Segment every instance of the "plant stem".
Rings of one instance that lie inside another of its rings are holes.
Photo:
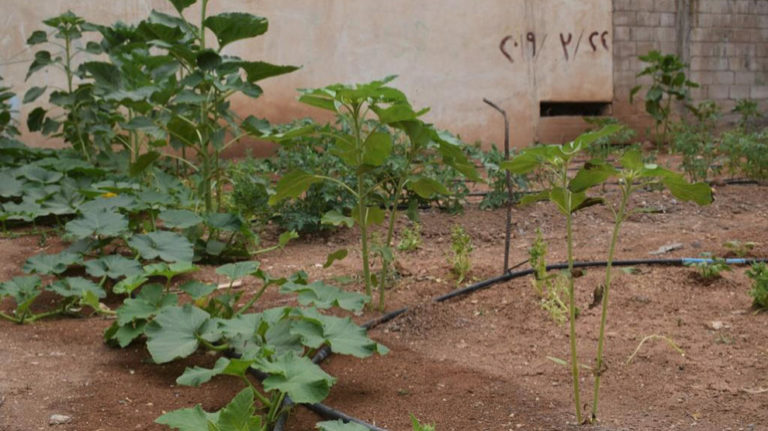
[[[37,314],[34,314],[28,317],[23,319],[22,323],[32,323],[40,319],[57,315],[64,313],[64,309],[58,309],[48,312],[41,313]]]
[[[10,321],[19,324],[23,322],[21,320],[3,312],[0,312],[0,318],[3,318]]]
[[[247,303],[236,312],[234,313],[233,318],[238,316],[251,307],[263,294],[266,290],[269,285],[265,283],[265,284]]]
[[[395,223],[397,214],[397,206],[402,188],[404,187],[405,180],[401,178],[397,185],[391,206],[389,222],[387,234],[384,246],[390,248],[392,243]],[[390,262],[382,256],[382,266],[379,284],[379,310],[383,312],[385,304],[385,287],[388,276]]]
[[[368,238],[367,224],[367,207],[366,209],[363,193],[363,178],[359,175],[357,179],[358,205],[358,223],[360,228],[361,240],[361,249],[363,268],[363,274],[366,292],[369,298],[372,298],[371,277],[369,263]]]
[[[567,242],[568,277],[569,283],[568,287],[569,301],[569,333],[570,343],[571,363],[575,406],[576,410],[577,423],[582,423],[579,382],[579,369],[576,336],[576,314],[575,295],[573,271],[573,253],[572,216],[570,212],[566,216]],[[566,192],[569,193],[568,202],[568,209],[570,210],[571,197],[570,192]]]
[[[606,269],[602,300],[602,309],[598,341],[597,355],[595,369],[594,391],[591,416],[592,421],[597,420],[597,411],[599,399],[599,389],[603,364],[603,356],[608,305],[608,299],[610,290],[612,270],[612,264],[615,250],[621,225],[624,220],[626,212],[626,208],[632,191],[632,178],[625,178],[625,183],[622,188],[622,196],[618,211],[615,215],[614,227],[609,248]]]

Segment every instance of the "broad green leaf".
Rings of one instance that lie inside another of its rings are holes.
[[[149,260],[157,258],[169,262],[191,262],[194,257],[194,251],[193,246],[187,238],[176,233],[167,231],[156,231],[145,234],[136,235],[128,240],[128,245],[134,249],[140,254],[142,258]]]
[[[8,281],[0,283],[0,297],[7,296],[11,296],[14,300],[16,304],[16,315],[21,316],[25,314],[32,303],[42,291],[41,286],[42,285],[40,277],[36,276],[17,276]]]
[[[226,277],[231,281],[242,279],[250,275],[255,275],[259,272],[260,262],[256,261],[245,261],[243,262],[232,263],[223,265],[217,268],[215,272]]]
[[[275,206],[274,205],[286,199],[293,198],[298,198],[313,184],[323,180],[314,175],[301,170],[294,170],[281,178],[277,184],[276,189],[276,193],[269,198],[269,205]]]
[[[297,403],[314,403],[319,402],[326,398],[335,379],[326,373],[308,358],[297,356],[290,352],[276,358],[274,362],[264,364],[261,370],[271,375],[263,381],[263,386],[266,391],[276,390],[287,394]]]
[[[199,404],[194,407],[175,410],[164,414],[155,420],[156,423],[181,431],[221,431],[212,424],[216,424],[218,415],[215,415],[205,412]]]
[[[542,160],[540,159],[539,155],[526,149],[510,160],[501,162],[499,166],[502,169],[510,171],[511,173],[520,175],[529,173],[541,165]]]
[[[432,178],[422,176],[414,177],[413,176],[407,186],[421,197],[426,199],[436,195],[449,195],[450,192],[444,185]]]
[[[183,10],[197,2],[197,0],[169,0],[173,5],[178,12],[183,12]]]
[[[32,103],[43,94],[46,90],[48,86],[40,87],[35,86],[30,88],[24,95],[23,98],[22,103]]]
[[[217,429],[221,431],[263,431],[260,416],[254,416],[255,410],[253,389],[249,387],[243,390],[239,393],[222,409],[219,412],[217,423]]]
[[[267,329],[264,333],[264,342],[269,349],[280,355],[290,352],[295,353],[298,355],[303,353],[305,346],[302,342],[302,338],[298,335],[292,332],[295,322],[289,319],[286,319],[284,314],[276,313],[280,317],[271,321],[270,322],[269,317],[274,317],[265,312],[262,314],[263,320],[269,324]]]
[[[135,162],[130,165],[129,170],[129,174],[134,177],[139,175],[146,171],[156,160],[160,158],[161,154],[156,151],[148,151],[147,153],[141,154]]]
[[[116,322],[105,331],[104,337],[106,342],[115,341],[122,348],[124,348],[131,344],[134,340],[144,334],[144,330],[147,322],[143,320],[135,322],[132,322],[121,326]]]
[[[569,182],[568,187],[571,192],[582,192],[594,186],[602,183],[612,176],[616,176],[618,172],[614,167],[606,163],[588,162],[583,168],[578,171],[576,176]]]
[[[366,212],[364,220],[367,227],[375,224],[381,224],[386,218],[386,214],[384,210],[378,207],[368,207],[365,210]],[[354,207],[352,211],[352,217],[356,220],[360,221],[362,217],[359,216],[358,207]]]
[[[29,37],[26,42],[29,45],[34,45],[47,42],[48,41],[47,34],[45,31],[39,30],[35,30]]]
[[[216,290],[217,286],[214,284],[203,283],[203,282],[196,280],[191,280],[181,285],[179,289],[186,293],[193,299],[197,299],[202,298],[207,296]]]
[[[613,125],[608,125],[598,130],[584,133],[575,138],[572,144],[577,148],[585,148],[599,139],[612,135],[616,133],[625,126],[618,124],[611,124]]]
[[[178,275],[194,272],[199,270],[199,268],[189,261],[176,261],[178,262],[168,263],[162,262],[146,265],[142,268],[145,275],[150,277],[157,276],[161,276],[170,279]]]
[[[147,347],[155,363],[166,363],[179,358],[187,357],[196,351],[199,345],[198,337],[202,332],[204,324],[209,321],[210,315],[206,312],[189,304],[182,306],[172,306],[161,309],[152,322],[146,326],[145,333],[148,338]]]
[[[204,22],[204,26],[211,30],[216,35],[220,49],[235,41],[255,37],[265,33],[268,28],[268,22],[266,18],[261,17],[246,13],[231,12],[233,13],[223,13],[213,16],[207,17]]]
[[[701,182],[692,184],[687,181],[680,175],[670,175],[662,178],[663,184],[669,189],[673,196],[682,201],[692,201],[699,205],[707,205],[713,202],[712,190],[710,186],[706,183]]]
[[[7,172],[2,172],[0,175],[0,197],[8,198],[21,196],[23,192],[23,184]]]
[[[164,222],[165,227],[170,228],[176,228],[185,229],[197,225],[203,221],[202,217],[191,211],[187,210],[165,210],[158,214],[158,218]]]
[[[303,94],[297,99],[301,102],[314,107],[331,111],[336,111],[336,106],[332,98],[326,97],[316,96],[318,95]]]
[[[106,292],[98,285],[91,281],[81,277],[67,277],[67,278],[55,281],[45,288],[67,298],[72,297],[82,297],[87,291],[99,298],[106,298]]]
[[[128,221],[126,217],[118,213],[106,210],[99,211],[90,211],[86,212],[79,218],[69,222],[64,226],[67,232],[77,238],[84,238],[93,236],[108,237],[112,237],[119,236],[128,230]]]
[[[363,145],[363,163],[372,166],[380,166],[385,161],[392,151],[392,138],[389,134],[382,132],[375,132],[370,134]]]
[[[632,149],[625,152],[622,156],[620,160],[621,165],[626,169],[639,170],[644,167],[642,157],[642,153],[638,150]]]
[[[365,329],[352,322],[350,318],[342,318],[323,315],[315,310],[306,310],[304,314],[310,323],[313,321],[320,324],[322,328],[322,335],[326,342],[331,348],[334,353],[351,355],[360,358],[368,357],[374,353],[385,354],[389,351],[386,347],[375,342],[368,337]]]
[[[70,266],[81,262],[82,259],[80,255],[70,252],[64,251],[56,254],[38,254],[29,258],[23,266],[23,271],[30,274],[32,273],[48,275],[56,275],[65,272]]]
[[[113,64],[105,62],[92,61],[83,63],[79,68],[84,71],[93,78],[96,85],[105,88],[112,90],[116,90],[121,87],[122,79],[122,75],[119,68]]]
[[[345,216],[341,214],[336,210],[332,210],[327,212],[322,216],[321,221],[322,224],[337,226],[343,225],[349,228],[353,227],[355,222],[355,218]]]
[[[316,429],[320,431],[368,431],[369,428],[356,423],[350,422],[345,423],[341,420],[336,420],[334,421],[324,421],[316,423]]]
[[[43,184],[57,184],[63,177],[62,173],[49,170],[33,165],[27,165],[20,169],[20,171],[24,177],[33,182]]]
[[[242,219],[238,214],[230,213],[211,213],[206,216],[206,222],[210,228],[233,232],[240,231],[244,223]]]
[[[348,253],[348,249],[339,249],[327,255],[326,261],[323,266],[323,268],[327,268],[331,266],[335,261],[342,260],[347,257]]]
[[[246,73],[247,81],[253,83],[258,81],[264,79],[292,72],[300,68],[296,66],[280,65],[276,65],[260,61],[246,62],[245,61],[237,63]]]
[[[303,306],[314,306],[321,309],[327,309],[335,306],[350,311],[358,311],[362,309],[367,300],[367,296],[354,292],[347,292],[319,281],[313,283],[304,285],[291,282],[284,283],[280,288],[280,293],[297,293],[299,303]]]
[[[255,362],[253,360],[230,359],[222,357],[217,360],[212,369],[195,366],[186,368],[183,374],[176,379],[176,383],[180,385],[197,387],[209,381],[214,377],[220,375],[225,375],[243,377],[248,368]]]
[[[148,281],[148,277],[144,276],[143,272],[140,274],[136,274],[130,275],[125,278],[117,283],[113,286],[112,291],[117,294],[130,294],[134,290]]]
[[[163,308],[177,305],[179,297],[175,294],[166,294],[163,286],[156,284],[148,284],[141,289],[138,295],[134,298],[127,298],[122,306],[116,310],[117,316],[117,323],[120,325],[126,325],[132,322],[149,319],[155,315]]]
[[[383,109],[374,107],[372,108],[376,113],[381,123],[388,124],[413,120],[429,111],[427,110],[423,110],[417,113],[413,109],[408,103],[397,103]]]
[[[100,258],[87,261],[84,265],[86,271],[90,276],[98,278],[107,277],[114,280],[124,277],[141,274],[142,268],[138,261],[119,255],[108,255]]]

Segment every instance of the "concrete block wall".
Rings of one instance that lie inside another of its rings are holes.
[[[730,112],[739,99],[757,100],[762,111],[768,111],[768,0],[614,0],[613,26],[614,30],[614,115],[641,131],[653,123],[643,109],[642,90],[634,104],[628,102],[629,91],[635,85],[648,83],[648,79],[639,79],[635,76],[646,66],[637,57],[653,49],[678,55],[689,65],[688,78],[702,85],[691,93],[694,102],[713,99],[722,107],[725,124],[736,122],[738,116]]]

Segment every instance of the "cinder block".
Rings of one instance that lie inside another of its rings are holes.
[[[729,98],[736,100],[750,98],[750,87],[747,85],[733,85],[729,87]]]
[[[755,84],[757,74],[754,72],[744,72],[738,71],[734,73],[734,84],[739,85],[751,85]]]
[[[631,39],[630,34],[630,27],[626,26],[614,26],[614,32],[613,37],[614,41],[627,41]]]
[[[655,41],[655,33],[656,27],[631,27],[631,39],[638,42],[643,41]]]
[[[768,85],[762,85],[760,86],[752,86],[750,90],[750,98],[755,99],[768,99]]]
[[[638,11],[652,11],[654,6],[654,0],[631,0],[631,6],[633,10]]]
[[[637,25],[641,26],[654,27],[659,26],[660,22],[660,14],[655,12],[645,12],[637,11],[636,21]]]
[[[623,58],[635,56],[637,55],[636,43],[632,41],[624,42],[626,41],[615,41],[614,44],[614,56],[617,58]]]
[[[676,0],[654,0],[654,10],[658,12],[670,12],[674,13],[676,10]]]
[[[733,84],[734,80],[734,72],[730,71],[723,71],[719,72],[715,72],[715,84],[725,84],[729,85]]]
[[[657,27],[656,30],[656,40],[662,42],[666,42],[675,41],[677,38],[677,33],[675,28],[665,27]]]
[[[631,0],[613,0],[613,10],[616,11],[625,11],[632,10],[631,7]]]
[[[658,44],[654,42],[637,42],[637,54],[640,55],[644,55],[648,53],[653,50],[660,50]],[[662,54],[666,54],[668,53],[664,53]]]
[[[675,27],[676,23],[676,14],[674,13],[660,13],[660,26],[667,27]]]
[[[691,89],[690,91],[690,95],[692,99],[698,101],[702,100],[706,100],[708,97],[708,86],[699,86],[701,87]]]
[[[613,15],[613,22],[614,26],[629,26],[636,25],[636,12],[632,11],[616,11]]]
[[[708,97],[713,100],[721,100],[728,99],[729,95],[729,85],[710,85],[708,88]]]
[[[700,13],[717,14],[727,14],[729,11],[728,1],[722,0],[705,0],[703,1],[698,1],[698,10]]]

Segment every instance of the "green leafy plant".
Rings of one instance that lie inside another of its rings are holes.
[[[421,226],[419,222],[413,222],[411,227],[407,227],[402,231],[401,236],[400,242],[398,244],[397,249],[400,251],[411,252],[416,250],[420,247],[422,243]]]
[[[483,197],[479,205],[480,209],[495,209],[500,208],[506,205],[510,198],[510,193],[507,187],[507,175],[509,175],[512,186],[519,190],[526,190],[528,187],[528,179],[523,175],[513,175],[499,167],[504,160],[504,154],[493,144],[487,152],[480,151],[479,159],[485,171],[488,184],[491,188]],[[514,158],[514,153],[512,150],[509,155]],[[514,196],[516,199],[520,196]]]
[[[746,274],[753,282],[749,294],[753,299],[753,306],[761,309],[768,308],[768,266],[763,262],[753,263],[750,269],[746,270]]]
[[[768,152],[763,150],[768,142],[768,135],[767,131],[747,133],[743,131],[739,129],[724,132],[721,136],[721,151],[727,160],[727,166],[731,175],[741,174],[748,178],[759,180],[765,180],[768,176]]]
[[[635,130],[621,124],[619,120],[613,117],[583,117],[583,120],[591,126],[587,131],[598,130],[610,125],[621,125],[622,127],[614,134],[600,138],[588,145],[584,152],[593,158],[606,159],[611,156],[626,150],[628,145],[631,145],[636,134]]]
[[[668,136],[672,111],[672,101],[679,101],[686,102],[689,98],[689,89],[698,87],[698,84],[687,79],[685,72],[686,65],[675,54],[662,54],[658,51],[654,50],[645,55],[639,56],[640,60],[649,65],[638,73],[637,77],[649,76],[651,80],[645,95],[645,109],[653,118],[655,122],[655,138],[657,146],[665,145]],[[632,103],[633,97],[643,87],[639,85],[632,88],[630,92],[630,103]]]
[[[726,248],[737,257],[743,258],[750,254],[754,248],[758,245],[758,243],[750,241],[729,240],[722,244]]]
[[[696,269],[697,273],[703,281],[711,281],[720,278],[723,271],[732,271],[731,267],[727,264],[725,259],[722,258],[712,257],[710,253],[702,253],[702,259],[689,265],[690,266]]]
[[[454,225],[451,231],[451,248],[452,254],[450,260],[451,270],[457,279],[457,285],[465,280],[472,267],[470,255],[474,249],[470,236],[461,225]]]
[[[568,290],[568,277],[561,273],[549,274],[547,270],[547,245],[542,236],[540,229],[536,229],[536,238],[528,250],[529,256],[529,262],[534,270],[534,278],[532,282],[535,291],[539,297],[541,306],[557,324],[562,324],[568,320],[568,310],[567,300]],[[578,316],[578,307],[576,313]]]
[[[720,170],[719,158],[720,154],[720,141],[716,134],[717,121],[721,116],[720,107],[713,101],[704,101],[695,106],[689,106],[690,111],[694,114],[696,122],[692,124],[685,122],[678,123],[671,127],[672,137],[672,150],[682,156],[682,168],[692,181],[704,181],[712,174],[719,174]]]
[[[355,174],[355,184],[351,187],[339,177],[297,169],[283,176],[277,185],[276,194],[270,198],[270,204],[276,204],[285,199],[298,197],[313,184],[329,181],[342,186],[357,203],[349,215],[331,211],[324,215],[324,223],[359,227],[362,256],[363,278],[367,295],[372,296],[373,285],[370,244],[373,225],[386,221],[387,215],[382,206],[389,209],[387,234],[378,251],[381,256],[391,255],[394,227],[401,194],[408,188],[423,197],[449,193],[445,186],[430,178],[420,175],[416,157],[427,151],[438,151],[445,165],[452,166],[470,178],[478,179],[477,173],[462,151],[458,142],[451,136],[439,133],[430,125],[419,119],[427,110],[415,111],[401,91],[386,85],[395,78],[391,76],[382,80],[352,86],[337,84],[318,89],[303,90],[299,100],[309,105],[334,112],[345,126],[340,129],[329,127],[306,127],[283,133],[273,133],[267,129],[260,130],[263,138],[284,141],[293,137],[311,133],[334,137],[332,150]],[[388,161],[394,151],[406,160],[399,171],[387,171],[384,180],[372,180],[373,172]],[[385,281],[389,279],[389,263],[385,258],[378,280],[379,308],[384,308]],[[392,130],[402,131],[408,139],[394,142]],[[376,117],[373,122],[369,115]]]
[[[14,139],[20,134],[16,123],[14,119],[14,114],[11,102],[16,95],[12,92],[11,88],[0,85],[0,147],[17,146],[20,144]],[[0,75],[0,81],[4,80]]]
[[[579,382],[579,366],[575,325],[576,311],[573,274],[573,213],[593,205],[604,203],[604,198],[589,197],[586,192],[594,186],[604,183],[609,178],[618,176],[621,191],[620,200],[616,206],[611,207],[614,214],[614,227],[608,252],[605,283],[603,283],[601,320],[596,362],[593,372],[595,376],[595,388],[591,419],[596,420],[600,378],[603,367],[604,332],[611,281],[611,268],[620,227],[629,214],[628,205],[631,194],[638,185],[656,178],[671,191],[676,198],[706,204],[712,201],[711,190],[705,183],[690,185],[680,175],[652,164],[643,164],[642,154],[638,151],[630,151],[624,154],[620,161],[623,168],[619,170],[608,164],[595,159],[586,163],[572,179],[569,175],[569,168],[574,158],[592,142],[617,131],[617,126],[608,126],[598,131],[582,134],[573,141],[561,146],[545,146],[526,148],[514,159],[501,165],[515,173],[525,174],[538,169],[546,172],[543,176],[550,186],[538,194],[524,198],[523,203],[547,200],[553,202],[566,219],[566,237],[568,268],[567,272],[568,282],[569,335],[571,351],[571,371],[573,384],[574,402],[578,422],[582,422]]]
[[[255,391],[250,388],[245,388],[220,410],[212,413],[204,411],[199,404],[192,408],[178,410],[167,413],[157,418],[155,422],[182,431],[216,430],[221,431],[267,431],[266,424],[262,423],[262,417],[255,414],[254,399]]]
[[[413,429],[413,431],[435,431],[435,428],[436,429],[434,424],[422,424],[412,413],[410,416]]]
[[[746,133],[750,133],[756,121],[762,117],[762,114],[759,109],[757,101],[749,99],[739,99],[732,111],[733,112],[739,114],[740,118],[737,126]]]

